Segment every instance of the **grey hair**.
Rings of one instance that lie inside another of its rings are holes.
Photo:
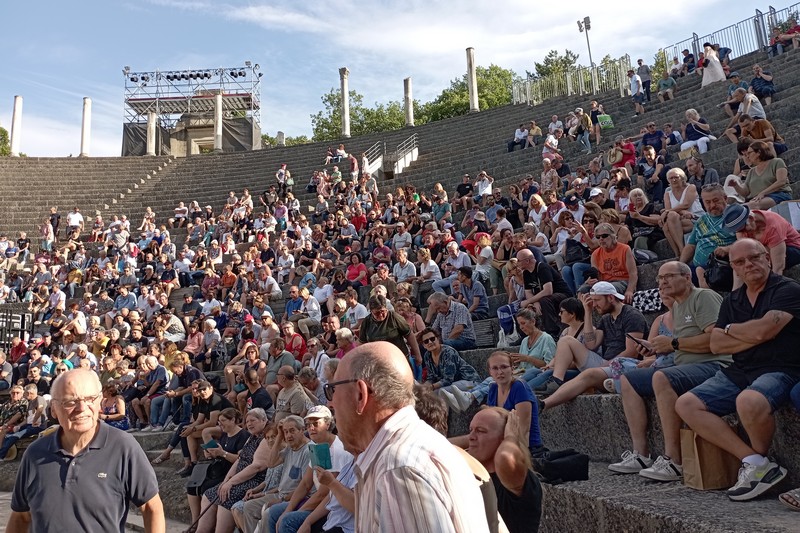
[[[445,303],[449,301],[449,297],[444,293],[434,292],[428,297],[428,301],[429,305],[432,304],[441,304]]]
[[[354,335],[352,331],[348,328],[341,328],[335,331],[335,335],[336,339],[346,340],[350,342],[354,342]]]
[[[246,416],[252,416],[263,422],[268,421],[268,417],[266,413],[263,408],[254,408],[247,412]]]
[[[290,415],[283,418],[284,426],[286,422],[290,422],[294,424],[298,430],[303,431],[305,430],[305,424],[304,420],[300,417],[296,415]]]
[[[303,367],[297,375],[297,379],[314,379],[318,377],[316,372],[314,368],[310,367]]]
[[[413,392],[413,381],[410,385],[399,375],[392,364],[385,357],[376,357],[369,350],[362,347],[362,351],[358,352],[351,356],[350,367],[352,378],[363,380],[369,387],[373,393],[377,403],[384,408],[393,409],[400,409],[407,406],[415,406],[415,400]]]

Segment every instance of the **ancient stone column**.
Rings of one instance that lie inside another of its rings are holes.
[[[156,137],[157,117],[156,113],[151,111],[152,112],[148,112],[147,129],[147,140],[146,155],[151,156],[156,156]]]
[[[90,97],[84,97],[83,100],[82,117],[81,140],[81,144],[79,157],[88,157],[89,155],[91,138],[91,111],[92,103]]]
[[[476,68],[474,54],[474,48],[470,47],[466,49],[467,63],[467,80],[469,95],[470,113],[479,111],[479,106],[477,82]]]
[[[22,130],[22,112],[23,98],[17,94],[14,98],[10,144],[11,155],[17,157],[19,156]]]
[[[341,107],[342,129],[342,135],[345,139],[350,137],[350,126],[349,103],[349,87],[348,83],[349,71],[346,66],[339,69],[341,85]]]
[[[214,132],[214,152],[222,152],[222,128],[223,106],[222,94],[217,94],[215,97],[215,109]]]
[[[277,146],[281,146],[281,147],[285,146],[285,133],[281,131],[277,131],[276,138]]]
[[[405,118],[405,125],[414,127],[414,114],[412,90],[412,77],[408,77],[404,79],[404,96]]]

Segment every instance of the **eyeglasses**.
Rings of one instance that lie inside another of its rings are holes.
[[[491,372],[503,371],[507,370],[511,368],[511,365],[505,364],[503,365],[499,365],[488,367]]]
[[[60,403],[63,408],[68,409],[74,409],[80,401],[84,404],[92,404],[100,398],[101,394],[99,393],[95,395],[72,399],[69,400],[57,399],[52,400]]]
[[[746,262],[755,263],[762,257],[767,254],[764,252],[760,252],[762,253],[753,254],[740,259],[732,260],[730,261],[731,265],[738,267],[744,266]]]
[[[344,384],[354,383],[360,380],[356,379],[349,379],[347,380],[343,380],[335,382],[325,384],[323,387],[325,396],[328,401],[332,401],[336,386]]]
[[[596,237],[600,239],[603,239],[608,238],[612,235],[610,234],[597,234]]]
[[[659,282],[664,281],[670,279],[674,277],[680,276],[683,274],[675,273],[665,273],[667,274],[659,275],[657,277],[657,281]]]
[[[432,344],[436,341],[436,337],[428,337],[430,338],[422,339],[423,344],[427,345],[428,344]]]

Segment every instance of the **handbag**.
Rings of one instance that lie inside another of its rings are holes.
[[[623,154],[621,150],[614,148],[607,153],[607,158],[608,164],[613,165],[621,162],[623,158]]]
[[[216,484],[222,481],[227,474],[232,464],[223,459],[216,459],[212,461],[202,461],[197,463],[193,469],[191,475],[186,483],[186,488],[192,488],[199,487],[207,482],[212,485]]]
[[[591,254],[590,250],[584,245],[573,239],[568,238],[565,242],[564,260],[566,265],[572,265],[576,263],[590,263]]]
[[[704,277],[709,287],[718,292],[731,292],[733,285],[733,271],[728,261],[720,258],[712,254],[709,259],[709,263],[704,273]]]
[[[601,114],[597,116],[598,122],[602,130],[613,129],[614,125],[613,120],[611,116],[607,114]]]
[[[722,449],[702,438],[690,429],[681,429],[680,434],[681,450],[683,461],[683,481],[686,486],[700,490],[714,490],[728,488],[736,483],[739,469],[741,465],[739,459]]]

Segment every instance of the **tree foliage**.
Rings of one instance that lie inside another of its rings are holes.
[[[580,55],[576,54],[568,49],[565,49],[564,55],[560,55],[557,50],[551,50],[544,58],[542,63],[534,62],[535,68],[533,77],[545,77],[550,75],[564,72],[569,69],[574,68]],[[529,76],[532,73],[528,72]]]
[[[0,155],[5,157],[10,156],[10,140],[8,131],[4,128],[0,126]]]
[[[654,64],[651,66],[652,76],[654,80],[660,79],[664,71],[669,72],[669,66],[667,58],[667,54],[662,50],[654,55]]]
[[[350,129],[353,136],[376,132],[400,129],[405,126],[405,112],[402,102],[392,101],[385,104],[377,103],[370,107],[363,104],[363,96],[355,91],[350,91]],[[452,80],[450,85],[432,101],[425,103],[414,100],[414,111],[415,125],[466,114],[469,112],[469,99],[466,73],[462,77]],[[481,109],[487,109],[511,103],[512,83],[519,78],[514,72],[495,65],[476,68],[479,104]],[[311,117],[314,141],[335,140],[341,138],[341,129],[340,90],[332,89],[322,97],[323,109]]]
[[[294,146],[298,145],[305,144],[312,142],[306,135],[301,135],[296,137],[286,136],[284,137],[285,146]],[[278,146],[277,136],[271,136],[267,133],[262,133],[262,147],[273,146]]]

